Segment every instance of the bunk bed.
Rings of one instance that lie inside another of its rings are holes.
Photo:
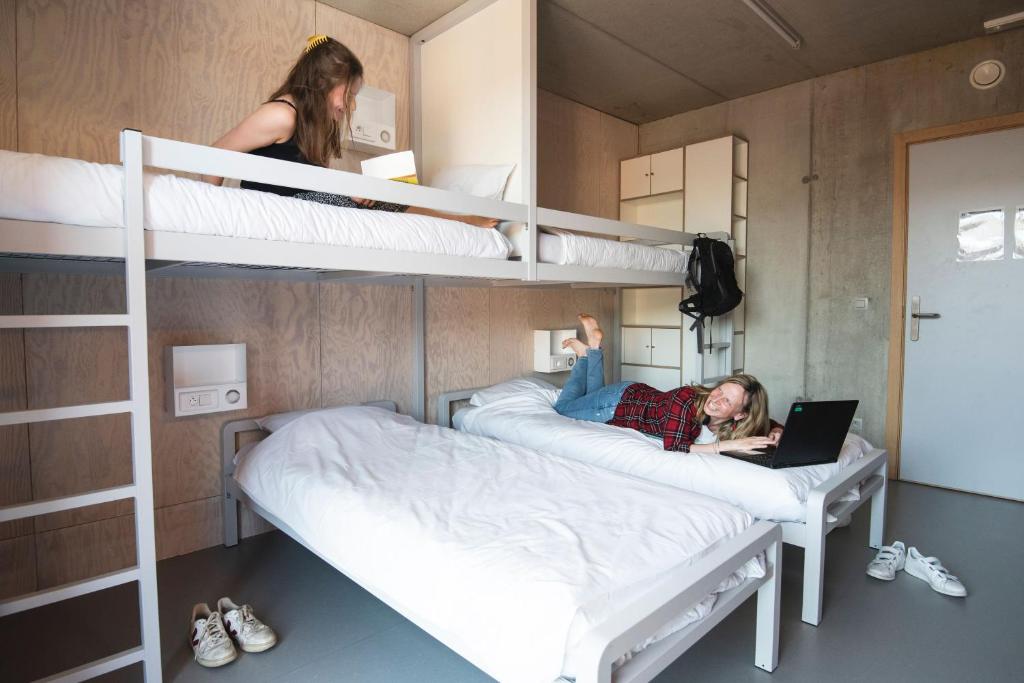
[[[491,387],[446,392],[438,398],[437,424],[453,424],[459,430],[590,463],[724,500],[758,517],[781,523],[785,542],[804,548],[803,606],[801,616],[804,622],[818,626],[822,617],[826,536],[859,508],[870,501],[871,513],[869,545],[877,549],[883,542],[887,480],[887,451],[872,447],[858,435],[848,435],[837,463],[775,470],[717,455],[692,454],[668,458],[660,442],[631,429],[574,420],[555,413],[556,388],[541,380],[526,378]]]
[[[497,680],[553,680],[564,674],[583,682],[616,681],[649,680],[754,592],[758,592],[756,666],[771,672],[777,660],[779,529],[726,504],[695,494],[680,502],[672,489],[598,468],[420,422],[394,413],[394,404],[379,402],[229,422],[222,432],[225,544],[238,543],[238,503],[244,504]]]

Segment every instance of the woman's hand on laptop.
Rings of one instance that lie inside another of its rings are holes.
[[[783,428],[779,427],[774,427],[771,431],[768,436],[771,441],[771,445],[777,445],[781,438],[783,432]]]
[[[747,438],[734,439],[722,441],[718,444],[720,451],[751,451],[776,443],[769,437],[745,437]]]

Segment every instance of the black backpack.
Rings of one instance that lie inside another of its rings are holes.
[[[703,350],[703,328],[705,318],[723,315],[737,307],[742,301],[743,293],[738,286],[735,275],[733,253],[726,242],[708,237],[703,233],[698,233],[688,260],[686,284],[695,292],[679,304],[679,311],[696,320],[690,329],[697,328],[698,345]]]

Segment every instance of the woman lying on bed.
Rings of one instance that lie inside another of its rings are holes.
[[[783,428],[768,417],[768,397],[764,388],[752,375],[740,374],[730,376],[711,389],[699,386],[681,387],[668,392],[661,392],[645,384],[625,382],[604,386],[603,352],[600,346],[604,335],[593,317],[582,313],[579,318],[586,334],[587,344],[578,339],[566,340],[562,347],[571,347],[579,357],[554,407],[559,414],[576,419],[606,423],[631,428],[653,436],[662,437],[665,450],[699,453],[715,453],[725,450],[747,450],[777,443]]]
[[[293,162],[327,167],[332,160],[341,157],[343,138],[348,135],[351,115],[356,109],[355,97],[362,85],[363,67],[358,58],[343,44],[327,36],[317,35],[309,39],[304,53],[292,68],[284,82],[263,105],[214,143],[215,147]],[[486,228],[495,227],[497,220],[474,216],[448,214],[420,208],[254,182],[243,181],[240,187],[338,206],[420,214],[455,220]],[[204,177],[209,182],[221,186],[224,178]]]

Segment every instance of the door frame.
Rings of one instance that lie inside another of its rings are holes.
[[[911,145],[1020,127],[1024,127],[1024,112],[1010,114],[948,125],[898,133],[893,136],[893,203],[889,341],[887,380],[886,447],[889,455],[889,478],[899,479],[905,343],[907,258],[908,260],[909,152]]]

